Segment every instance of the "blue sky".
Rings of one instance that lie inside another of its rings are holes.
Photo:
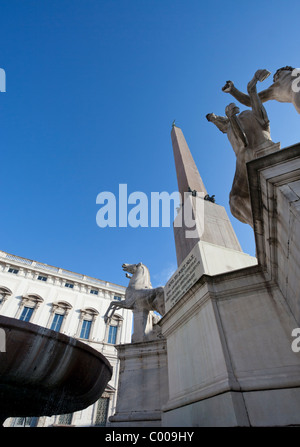
[[[172,122],[175,118],[186,138],[208,192],[215,195],[217,203],[225,207],[244,251],[254,256],[255,251],[253,233],[250,227],[239,222],[229,212],[228,199],[235,169],[235,156],[227,138],[204,118],[209,111],[222,115],[231,97],[220,90],[228,78],[244,91],[257,68],[265,68],[274,73],[277,68],[287,65],[299,67],[299,2],[265,1],[222,1],[206,2],[191,0],[0,0],[0,67],[6,71],[7,91],[0,94],[1,200],[0,250],[124,285],[128,283],[120,264],[142,262],[149,267],[153,286],[165,283],[177,265],[172,228],[99,228],[96,223],[97,206],[96,197],[101,191],[110,191],[118,195],[119,184],[127,183],[129,192],[142,191],[149,196],[152,191],[177,191],[177,183],[170,134]],[[285,147],[299,142],[299,116],[290,104],[282,104],[271,101],[265,104],[270,119],[272,139]],[[272,81],[270,76],[259,89],[268,87]]]

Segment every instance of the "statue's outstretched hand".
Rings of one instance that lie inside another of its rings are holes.
[[[213,121],[216,117],[217,116],[213,113],[210,113],[206,115],[206,119],[209,121]]]
[[[234,87],[234,83],[233,82],[229,80],[230,81],[227,81],[225,85],[222,87],[222,91],[227,92],[225,93],[230,93],[233,87]]]
[[[256,71],[255,76],[256,79],[261,82],[265,80],[271,73],[268,70],[264,69],[260,69]]]

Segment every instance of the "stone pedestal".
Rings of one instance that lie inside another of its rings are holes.
[[[172,299],[176,293],[176,288],[169,293],[168,311],[159,323],[167,342],[169,389],[169,399],[163,407],[162,426],[275,426],[300,425],[300,354],[292,350],[292,331],[299,326],[300,312],[300,246],[300,144],[255,160],[248,164],[249,184],[253,212],[258,264],[221,273],[206,270],[202,276],[180,292],[176,299]],[[214,258],[223,263],[226,257],[218,257],[218,250],[215,246]],[[173,276],[180,275],[180,266]]]
[[[169,386],[169,400],[163,408],[163,426],[224,426],[275,425],[300,424],[300,387],[300,357],[291,350],[291,333],[296,324],[295,320],[278,287],[273,282],[267,282],[260,267],[255,266],[211,277],[204,275],[189,290],[170,310],[161,321],[162,332],[167,339]]]
[[[213,244],[203,241],[199,241],[190,252],[180,265],[177,270],[168,281],[164,287],[165,299],[165,308],[167,313],[173,305],[177,303],[197,280],[204,275],[215,275],[229,271],[238,270],[242,268],[252,266],[257,264],[257,259],[240,251],[234,250],[226,247]]]
[[[275,152],[278,152],[280,149],[281,144],[279,143],[273,143],[271,140],[270,142],[266,142],[258,148],[255,151],[255,158],[260,158]]]
[[[187,235],[191,230],[191,228],[186,227],[184,219],[181,215],[184,215],[184,209],[187,204],[182,205],[182,212],[175,219],[173,227],[178,267],[188,255],[196,244],[200,241],[212,245],[223,247],[238,252],[243,253],[226,211],[224,207],[206,200],[202,198],[198,198],[198,208],[202,207],[200,219],[195,217],[194,212],[193,213],[193,218],[195,221],[195,225],[192,229],[195,237],[187,237]],[[181,220],[178,225],[177,220]]]
[[[116,346],[120,363],[119,386],[116,413],[110,418],[111,426],[116,427],[157,427],[161,426],[161,409],[168,399],[168,375],[166,341],[162,339],[161,340],[138,343],[134,343]]]

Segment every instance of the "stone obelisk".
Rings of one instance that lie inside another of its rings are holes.
[[[181,226],[175,226],[176,218],[174,224],[174,234],[178,267],[199,241],[218,247],[226,248],[238,252],[243,252],[224,207],[203,198],[208,195],[205,187],[182,131],[179,127],[172,125],[171,135],[178,185],[178,189],[182,199],[182,208],[186,207],[185,198],[185,193],[197,194],[200,193],[201,197],[197,200],[204,200],[203,207],[204,227],[197,232],[197,223],[195,230],[196,237],[190,238],[187,237],[187,228],[183,218]]]
[[[171,135],[174,157],[177,177],[178,185],[178,189],[183,199],[184,197],[184,192],[188,192],[190,190],[195,190],[199,192],[203,192],[207,194],[204,184],[201,178],[194,160],[188,146],[183,134],[182,130],[173,124],[172,128]]]

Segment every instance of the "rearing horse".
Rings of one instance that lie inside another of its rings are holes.
[[[130,309],[133,310],[134,318],[134,333],[132,337],[132,341],[141,341],[149,336],[149,335],[152,330],[153,320],[152,311],[157,311],[160,315],[164,315],[165,311],[164,296],[164,288],[162,287],[152,288],[149,271],[147,267],[141,263],[135,264],[124,264],[122,266],[123,270],[127,272],[126,275],[130,280],[125,295],[125,300],[119,301],[112,301],[109,306],[104,316],[104,321],[106,322],[111,319],[115,311],[120,308]],[[132,273],[131,277],[128,273]]]

